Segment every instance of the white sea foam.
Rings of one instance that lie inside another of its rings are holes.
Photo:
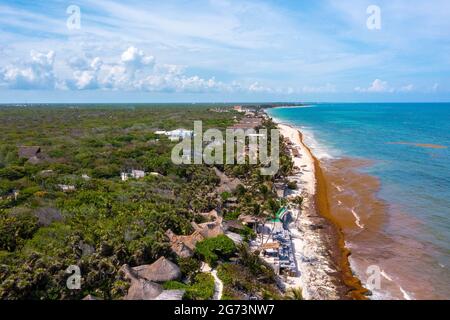
[[[339,151],[332,148],[322,141],[319,141],[316,137],[315,133],[309,127],[301,126],[299,127],[297,126],[302,133],[305,144],[309,147],[314,155],[320,160],[333,159],[338,157],[340,153]]]
[[[335,150],[328,146],[323,142],[317,140],[316,136],[312,130],[308,127],[298,125],[292,122],[292,120],[282,120],[278,118],[274,117],[268,112],[269,115],[276,123],[289,125],[298,129],[302,134],[304,142],[311,150],[314,156],[320,160],[325,159],[333,159],[339,156],[340,152],[337,150]]]
[[[361,224],[361,220],[359,216],[353,208],[351,210],[352,213],[355,218],[355,222],[358,227],[362,229],[365,227],[363,226],[365,225]]]
[[[399,288],[403,295],[406,300],[414,300],[400,285]]]
[[[406,291],[397,283],[383,270],[382,269],[381,274],[383,277],[391,282],[393,282],[397,285],[403,296],[405,300],[414,300],[414,299],[411,295],[411,294]]]
[[[343,190],[340,186],[334,183],[331,184],[340,192],[344,191]]]
[[[392,282],[393,281],[391,277],[390,276],[386,274],[384,270],[382,270],[381,273],[382,276],[386,279]]]

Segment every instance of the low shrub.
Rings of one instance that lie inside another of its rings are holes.
[[[177,290],[181,289],[185,290],[184,299],[189,300],[205,300],[212,299],[214,294],[215,288],[214,278],[210,274],[206,273],[198,273],[194,278],[192,284],[185,284],[181,282],[175,281],[168,281],[163,284],[163,288],[166,290]]]
[[[212,299],[214,294],[215,285],[213,276],[207,273],[201,273],[196,275],[194,283],[187,289],[184,298],[190,300],[205,300]]]
[[[197,243],[195,250],[196,253],[199,257],[212,266],[216,264],[219,259],[227,259],[233,255],[236,251],[236,247],[234,243],[231,239],[224,235],[220,235],[216,237],[203,240]]]

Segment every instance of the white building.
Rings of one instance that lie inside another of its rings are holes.
[[[67,192],[74,191],[76,190],[75,186],[71,185],[69,185],[59,184],[58,186],[63,192]]]
[[[131,177],[137,179],[145,177],[145,172],[141,170],[132,170],[131,173]]]
[[[145,172],[141,170],[136,170],[132,169],[130,173],[125,172],[121,172],[121,180],[124,181],[128,180],[128,178],[132,178],[137,179],[145,177]]]
[[[150,172],[149,174],[153,176],[158,176],[158,177],[162,176],[160,173],[156,172]]]
[[[193,131],[180,128],[181,129],[178,129],[167,132],[167,134],[169,137],[169,139],[173,141],[176,140],[182,139],[186,137],[192,137],[193,135]]]
[[[183,138],[187,137],[191,137],[193,136],[193,132],[192,130],[188,130],[181,128],[178,129],[170,131],[165,131],[161,130],[159,131],[155,131],[155,134],[168,136],[171,141],[178,141]]]

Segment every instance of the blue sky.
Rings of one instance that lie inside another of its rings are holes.
[[[303,1],[233,1],[229,0],[189,1],[6,1],[0,0],[0,102],[161,102],[300,101],[450,101],[450,0],[411,1],[339,0]],[[380,7],[381,29],[371,29],[366,26],[369,5]],[[67,28],[67,21],[71,16],[65,11],[71,4],[80,7],[80,28]]]

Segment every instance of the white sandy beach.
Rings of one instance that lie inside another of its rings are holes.
[[[326,242],[320,229],[320,222],[324,219],[318,216],[315,207],[316,179],[315,172],[314,159],[310,151],[302,141],[300,133],[297,129],[285,124],[277,124],[283,136],[289,139],[292,144],[291,154],[294,164],[298,169],[294,170],[295,174],[287,179],[297,181],[298,189],[293,191],[287,198],[294,197],[300,194],[304,198],[301,212],[293,205],[289,206],[293,216],[293,221],[289,226],[292,236],[295,253],[295,258],[299,273],[299,277],[288,277],[284,278],[284,283],[287,287],[302,288],[302,292],[304,299],[339,299],[340,297],[336,283],[336,275],[338,272],[331,258],[331,254]],[[293,151],[293,149],[297,149],[299,153]]]

